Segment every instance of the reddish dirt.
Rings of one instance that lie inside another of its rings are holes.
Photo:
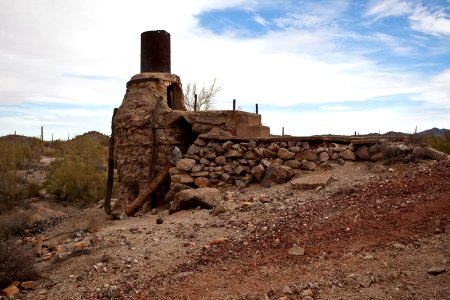
[[[193,271],[192,275],[181,281],[161,279],[161,286],[150,293],[142,292],[141,298],[165,297],[174,299],[181,295],[186,299],[222,299],[228,296],[232,299],[265,299],[266,295],[270,298],[301,299],[307,296],[300,294],[283,294],[282,289],[284,285],[300,284],[302,291],[311,287],[315,299],[370,299],[420,299],[424,298],[450,299],[450,284],[448,272],[440,275],[440,281],[426,279],[416,287],[403,292],[394,287],[390,290],[390,279],[398,280],[391,272],[402,272],[403,267],[415,269],[407,264],[420,258],[422,250],[429,251],[424,259],[425,265],[418,264],[420,277],[428,278],[426,264],[447,264],[449,257],[448,236],[450,212],[450,164],[446,162],[438,164],[422,164],[406,167],[397,174],[390,174],[382,178],[342,189],[322,199],[309,201],[283,213],[265,212],[254,226],[258,229],[246,237],[247,244],[231,241],[204,250],[194,263],[184,266],[180,271]],[[355,290],[346,275],[368,271],[376,275],[369,284],[355,282]],[[304,248],[305,256],[293,256],[288,253],[293,244]],[[370,285],[384,287],[374,293]],[[434,262],[430,255],[437,259],[442,258],[442,262]],[[327,279],[336,281],[335,285],[326,283]],[[399,261],[406,264],[397,270]],[[368,253],[362,259],[360,253]],[[439,251],[439,247],[443,247],[445,251]]]

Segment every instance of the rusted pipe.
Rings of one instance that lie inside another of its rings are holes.
[[[171,59],[170,38],[170,34],[163,30],[157,30],[155,31],[146,31],[141,34],[141,61],[140,72],[152,72],[171,73]]]

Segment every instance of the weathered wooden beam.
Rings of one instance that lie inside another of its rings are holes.
[[[130,216],[134,215],[139,208],[147,201],[149,197],[164,181],[169,175],[169,171],[172,166],[171,164],[167,164],[147,186],[142,190],[134,201],[127,206],[125,211],[126,215]]]
[[[114,167],[114,149],[115,139],[113,121],[116,114],[118,110],[117,108],[114,108],[111,125],[111,136],[109,142],[108,164],[107,183],[106,194],[105,198],[104,207],[106,213],[109,214],[111,213],[111,200],[113,187]]]

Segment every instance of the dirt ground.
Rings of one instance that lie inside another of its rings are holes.
[[[311,172],[298,171],[296,178],[317,174],[331,174],[333,179],[324,189],[294,190],[289,183],[265,188],[255,185],[241,190],[233,189],[223,190],[225,201],[221,209],[208,210],[199,208],[181,211],[171,215],[164,208],[122,220],[113,220],[99,208],[67,212],[62,222],[25,237],[27,241],[36,244],[41,256],[38,266],[42,275],[34,290],[21,292],[19,298],[32,299],[450,299],[450,239],[450,161],[425,161],[406,164],[395,164],[377,172],[364,163],[350,162]]]

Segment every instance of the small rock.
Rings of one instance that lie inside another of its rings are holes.
[[[288,252],[289,255],[298,256],[303,256],[305,253],[305,249],[302,247],[297,246],[293,246]]]
[[[182,279],[187,277],[193,274],[193,272],[182,272],[178,273],[172,276],[173,279]]]
[[[314,293],[313,292],[311,289],[306,289],[302,291],[302,296],[307,297],[313,297]]]
[[[164,220],[160,217],[156,219],[156,224],[163,224]]]
[[[228,241],[230,239],[223,237],[222,238],[218,238],[210,241],[209,244],[212,245],[217,245],[222,244]]]
[[[177,168],[183,171],[190,171],[193,166],[195,165],[196,161],[193,159],[188,158],[184,158],[180,160],[179,160],[176,165]]]
[[[34,289],[36,285],[36,282],[34,281],[25,281],[21,283],[21,287],[28,290],[30,289]]]
[[[20,292],[18,288],[16,286],[12,285],[10,285],[10,286],[2,290],[2,295],[6,296],[8,298],[12,298]]]
[[[446,270],[445,266],[434,266],[436,267],[432,267],[428,269],[427,273],[431,275],[438,275],[442,274],[446,272]]]
[[[82,249],[87,248],[90,244],[91,243],[87,240],[82,240],[84,241],[80,241],[74,244],[73,247],[76,249]]]
[[[282,290],[282,291],[285,295],[289,295],[293,294],[293,292],[289,286],[284,286]]]

